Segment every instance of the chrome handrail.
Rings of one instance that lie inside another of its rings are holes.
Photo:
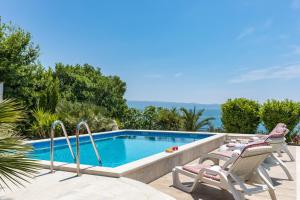
[[[51,172],[54,172],[54,143],[55,127],[59,124],[61,126],[69,148],[72,156],[75,161],[75,159],[74,152],[73,152],[69,138],[64,125],[61,120],[57,120],[52,123],[51,127],[50,138],[51,136],[50,145],[50,168]]]
[[[76,127],[76,161],[77,171],[77,175],[80,176],[80,148],[79,133],[81,126],[84,125],[90,137],[91,142],[97,158],[100,166],[101,164],[102,166],[102,162],[99,153],[95,144],[94,141],[92,134],[88,125],[85,121],[82,121],[78,123]]]

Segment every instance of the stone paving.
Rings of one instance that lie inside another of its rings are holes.
[[[297,187],[300,191],[299,179],[300,169],[300,147],[290,146],[289,148],[294,156],[296,157],[296,162],[290,162],[285,154],[282,159],[287,162],[285,162],[295,180],[293,181],[288,181],[284,173],[280,167],[273,167],[270,172],[270,176],[271,176],[275,186],[275,191],[278,200],[296,200],[300,199],[299,192],[297,197]],[[172,196],[178,200],[233,200],[232,195],[226,191],[203,184],[199,184],[197,189],[192,193],[186,193],[172,186],[172,177],[170,173],[154,181],[150,185],[160,191]],[[271,199],[268,193],[267,192],[258,194],[247,197],[247,199],[254,200],[262,200]],[[189,182],[191,180],[185,179],[182,180]],[[298,173],[295,172],[298,167]],[[191,163],[197,162],[196,160]]]
[[[80,177],[75,176],[73,173],[58,171],[53,174],[49,174],[49,170],[42,170],[40,175],[33,180],[31,184],[26,184],[25,188],[16,189],[0,193],[0,199],[3,200],[115,200],[119,199],[124,200],[132,200],[136,199],[143,200],[175,200],[175,199],[153,188],[146,184],[127,178],[113,178],[91,175],[83,175]]]

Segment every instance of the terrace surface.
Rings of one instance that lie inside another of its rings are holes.
[[[87,175],[85,174],[78,178],[74,173],[58,171],[51,175],[48,170],[42,170],[39,176],[34,179],[31,184],[26,184],[26,188],[15,189],[12,191],[7,190],[6,193],[0,193],[0,199],[3,200],[117,200],[115,199],[130,200],[136,199],[143,200],[155,200],[159,199],[170,200],[175,200],[175,199],[143,183],[127,178],[114,178],[92,175]]]
[[[299,179],[300,167],[300,147],[293,146],[289,146],[290,150],[296,159],[296,162],[290,162],[286,155],[283,156],[282,160],[284,160],[287,166],[295,180],[293,181],[288,181],[285,174],[280,167],[273,167],[270,172],[270,175],[276,188],[275,191],[278,200],[296,200],[300,199],[300,196],[297,197],[297,187],[300,191]],[[149,184],[158,190],[167,194],[173,197],[178,200],[233,200],[232,195],[224,190],[223,190],[202,184],[198,184],[198,188],[192,193],[186,193],[172,186],[172,177],[171,173],[170,173]],[[252,200],[263,200],[270,199],[270,195],[266,192],[250,196],[248,196],[247,199]],[[190,179],[182,179],[183,181],[190,182]],[[195,163],[199,160],[196,160],[191,163]],[[298,167],[298,173],[296,171]]]
[[[33,180],[31,184],[26,183],[26,187],[24,188],[15,189],[12,191],[7,190],[4,192],[0,192],[0,199],[3,200],[73,200],[83,200],[104,199],[108,200],[113,199],[121,199],[125,200],[129,199],[150,200],[172,200],[176,199],[181,200],[233,200],[231,194],[226,191],[200,184],[193,194],[186,193],[172,186],[172,178],[170,173],[156,180],[148,185],[137,181],[126,178],[113,178],[91,175],[83,175],[80,177],[76,177],[74,173],[58,171],[53,174],[49,174],[49,170],[42,170],[38,176]],[[270,174],[275,183],[277,199],[280,200],[294,200],[299,199],[299,193],[297,198],[296,190],[299,186],[299,168],[298,170],[298,181],[296,178],[296,167],[299,167],[300,159],[300,147],[290,146],[290,150],[295,156],[297,162],[286,162],[287,165],[296,181],[288,181],[279,167],[275,167],[271,169]],[[261,200],[270,199],[268,193],[262,193],[246,198],[252,200]],[[288,160],[285,155],[282,160]]]

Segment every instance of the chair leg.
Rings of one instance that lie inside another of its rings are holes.
[[[244,194],[238,191],[234,186],[232,182],[228,180],[228,186],[229,190],[233,196],[235,200],[243,200],[245,199]]]
[[[259,170],[262,175],[262,176],[266,178],[268,182],[272,184],[273,182],[271,179],[271,178],[268,173],[266,169],[262,166],[261,167],[260,165]]]
[[[293,181],[294,180],[289,171],[287,167],[283,162],[283,161],[274,155],[272,153],[271,157],[275,159],[278,163],[282,169],[283,169],[287,176],[290,181]]]
[[[284,144],[282,148],[285,153],[287,153],[291,161],[295,161],[295,159],[289,150],[287,145],[285,143],[285,146]]]
[[[277,150],[278,157],[282,157],[282,153],[280,149],[278,152]]]
[[[191,185],[190,187],[183,184],[182,183],[179,178],[179,172],[175,167],[172,171],[173,182],[173,186],[178,188],[184,191],[189,193],[193,191],[196,187],[198,183],[198,181],[195,177],[192,187]]]
[[[273,185],[272,184],[271,180],[268,179],[270,178],[268,174],[267,173],[267,177],[264,173],[266,172],[264,168],[263,167],[259,167],[257,171],[259,176],[267,186],[268,187],[268,191],[270,195],[272,200],[277,200],[277,199],[274,189],[275,189]]]
[[[272,200],[277,200],[277,199],[274,189],[270,189],[270,187],[268,191]]]

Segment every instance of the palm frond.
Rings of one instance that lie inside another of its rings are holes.
[[[206,109],[197,110],[195,106],[193,107],[195,108],[187,110],[186,108],[181,108],[180,110],[182,113],[183,125],[183,129],[187,131],[196,131],[203,127],[207,125],[210,125],[211,121],[215,119],[213,117],[205,118],[204,120],[200,120],[200,118],[203,114],[205,110]]]
[[[0,103],[0,186],[3,190],[6,187],[10,189],[12,184],[18,186],[22,186],[25,180],[26,183],[36,172],[39,167],[37,162],[29,157],[29,153],[33,150],[30,144],[25,144],[23,138],[15,134],[14,128],[17,122],[22,122],[25,118],[24,112],[19,104],[13,100],[5,100]]]
[[[214,117],[210,117],[206,118],[202,120],[197,123],[196,128],[198,130],[204,127],[205,126],[209,126],[210,125],[212,120],[216,120],[215,119]]]
[[[0,103],[0,124],[3,123],[15,123],[23,121],[25,118],[25,114],[23,108],[20,104],[13,100],[9,99],[10,100],[4,100],[1,102]]]

